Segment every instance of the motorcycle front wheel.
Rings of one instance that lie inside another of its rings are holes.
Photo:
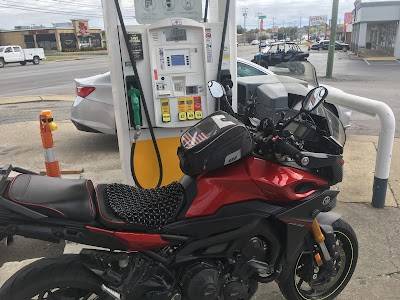
[[[12,276],[3,286],[0,290],[0,299],[15,300],[108,300],[113,299],[104,293],[101,289],[102,284],[98,278],[84,267],[80,262],[78,255],[64,255],[56,258],[38,260],[22,269]]]
[[[338,256],[335,260],[337,273],[333,276],[324,276],[324,270],[323,266],[317,269],[312,265],[313,255],[303,247],[297,254],[294,263],[289,264],[284,267],[282,274],[278,282],[280,290],[287,300],[329,300],[333,299],[342,292],[351,278],[356,266],[358,257],[358,244],[356,235],[351,226],[341,219],[340,219],[333,224],[333,228],[335,235]],[[313,274],[310,276],[310,271]]]

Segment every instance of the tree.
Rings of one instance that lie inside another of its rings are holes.
[[[242,34],[246,32],[246,31],[241,25],[237,25],[237,34]]]

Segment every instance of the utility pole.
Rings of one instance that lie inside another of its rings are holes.
[[[247,36],[246,24],[248,13],[248,8],[243,8],[242,11],[244,20],[243,21],[244,37],[244,44],[246,44]]]
[[[299,29],[298,34],[298,38],[301,42],[302,38],[302,17],[300,15]]]
[[[242,11],[244,20],[243,21],[243,26],[245,33],[246,31],[246,23],[248,15],[248,8],[243,8],[243,10]]]
[[[326,77],[328,78],[332,78],[333,71],[333,67],[335,51],[335,47],[337,28],[338,12],[339,0],[333,0],[332,12],[331,29],[330,40],[328,57],[327,66]]]

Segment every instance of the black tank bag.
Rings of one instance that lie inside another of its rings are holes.
[[[217,169],[235,162],[247,156],[252,152],[253,146],[251,135],[245,125],[232,116],[223,111],[219,111],[204,119],[188,130],[181,136],[181,145],[178,149],[181,170],[187,175],[194,176]]]

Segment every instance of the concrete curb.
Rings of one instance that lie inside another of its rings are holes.
[[[371,61],[371,62],[378,61],[396,61],[398,60],[394,57],[364,57],[364,60]]]
[[[70,101],[70,102],[74,101],[75,97],[74,95],[44,95],[42,96],[18,96],[0,97],[0,105],[14,104],[25,103],[37,102],[54,101]]]

